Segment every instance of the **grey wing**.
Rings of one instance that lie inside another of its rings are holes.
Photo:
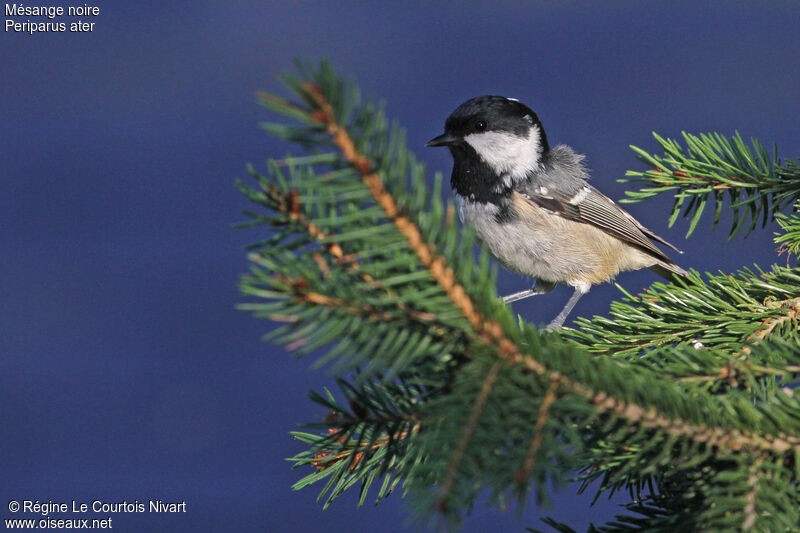
[[[588,184],[572,195],[562,194],[532,184],[519,192],[526,198],[538,206],[571,220],[593,225],[625,242],[672,264],[672,260],[653,244],[651,239],[664,244],[681,253],[678,249],[646,228],[610,199]]]

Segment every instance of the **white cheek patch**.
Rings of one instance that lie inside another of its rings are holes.
[[[525,178],[529,172],[536,170],[539,166],[541,159],[540,133],[538,126],[532,126],[527,137],[521,137],[508,132],[492,131],[471,134],[464,137],[464,140],[472,146],[483,161],[487,163],[498,175],[507,174],[514,180]]]

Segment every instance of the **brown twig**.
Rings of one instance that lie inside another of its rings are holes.
[[[445,476],[439,490],[436,503],[437,509],[443,510],[446,502],[446,498],[454,482],[458,467],[463,457],[472,434],[476,428],[479,419],[500,369],[502,361],[498,360],[492,367],[486,377],[480,392],[474,403],[468,420],[464,427],[456,448],[453,454]]]
[[[558,380],[552,380],[540,406],[534,430],[534,435],[522,467],[516,476],[517,483],[522,484],[528,479],[535,463],[536,457],[544,435],[543,429],[549,414],[550,407],[557,397],[556,391],[560,383]]]
[[[744,518],[742,525],[742,531],[748,531],[754,526],[758,515],[757,508],[757,495],[760,488],[760,467],[767,458],[762,456],[759,460],[754,461],[750,469],[750,474],[747,482],[749,490],[745,498],[745,506],[743,510]]]
[[[727,380],[730,386],[736,386],[736,377],[740,374],[755,375],[759,374],[770,375],[778,375],[791,374],[800,372],[800,366],[794,365],[788,365],[780,369],[765,367],[746,363],[737,365],[737,361],[743,361],[752,351],[750,346],[745,346],[738,355],[729,361],[714,374],[691,376],[684,377],[677,380],[687,382],[702,381]],[[800,312],[800,297],[770,303],[766,307],[788,309],[784,315],[766,318],[762,323],[760,328],[746,338],[747,342],[760,341],[771,335],[774,330],[789,321],[797,322]]]
[[[776,302],[771,302],[768,307],[785,308],[789,310],[784,315],[777,317],[769,317],[762,323],[762,327],[746,339],[751,341],[752,339],[761,340],[772,333],[777,327],[790,320],[797,321],[800,310],[800,298],[793,298],[795,299],[784,300]]]
[[[311,461],[311,465],[319,471],[326,470],[338,462],[350,456],[356,449],[369,447],[369,451],[373,452],[378,449],[389,444],[393,440],[401,440],[406,438],[410,435],[419,431],[420,425],[416,423],[410,430],[398,432],[391,436],[387,435],[380,437],[370,446],[370,442],[362,442],[356,445],[352,445],[346,446],[344,451],[332,457],[328,452],[319,452],[314,455],[315,461]],[[357,451],[351,463],[350,470],[353,471],[362,459],[366,451],[362,449],[361,451]],[[329,428],[329,433],[333,435],[341,431],[335,428]],[[336,439],[336,441],[342,443],[347,439],[344,435]]]
[[[366,305],[356,306],[348,305],[346,301],[340,298],[308,290],[309,282],[303,278],[290,278],[283,276],[278,276],[289,288],[293,296],[299,301],[340,309],[351,314],[363,316],[370,319],[388,322],[399,320],[399,317],[395,316],[388,312]],[[409,317],[429,324],[435,321],[436,316],[430,313],[404,309]]]
[[[319,241],[324,241],[323,246],[334,258],[335,265],[348,265],[348,272],[359,272],[362,279],[367,282],[373,284],[376,288],[380,286],[370,274],[360,270],[360,264],[355,253],[345,254],[341,246],[335,242],[331,240],[332,234],[325,232],[314,224],[309,222],[302,212],[299,196],[296,190],[291,190],[284,195],[274,186],[266,183],[266,190],[278,210],[289,215],[291,219],[301,227],[313,238]],[[402,301],[396,305],[411,317],[427,322],[435,321],[435,316],[430,313],[410,309]],[[316,252],[311,255],[326,278],[330,275],[330,267],[322,256]],[[306,300],[315,303],[323,303],[327,305],[332,301],[313,301],[314,295],[311,295],[311,299]],[[390,297],[396,297],[396,293],[387,287],[386,292]],[[441,328],[435,328],[436,333],[441,333]]]
[[[718,178],[706,178],[697,176],[693,176],[681,171],[672,171],[670,176],[677,178],[679,183],[672,183],[665,181],[660,181],[651,177],[651,181],[656,184],[666,186],[675,185],[684,186],[693,182],[710,183],[717,183],[716,185],[712,185],[712,189],[717,190],[726,190],[731,189],[731,186],[727,184],[720,184]],[[734,178],[729,176],[728,179],[735,179],[738,181],[745,181],[748,179],[743,177],[739,178]],[[652,172],[663,173],[663,170],[657,168],[652,170]]]
[[[323,241],[330,236],[317,226],[307,220],[301,209],[301,205],[299,201],[299,193],[293,189],[284,194],[276,187],[271,184],[264,184],[265,191],[269,196],[275,207],[278,211],[287,214],[289,218],[300,226],[314,239],[318,241]],[[344,254],[340,245],[334,242],[322,242],[324,248],[333,256],[338,259],[344,258]]]

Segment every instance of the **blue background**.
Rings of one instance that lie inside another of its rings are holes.
[[[632,143],[656,151],[651,131],[674,137],[682,131],[740,133],[778,145],[784,157],[797,158],[800,145],[800,43],[798,2],[607,2],[451,2],[170,2],[105,1],[92,33],[3,34],[0,93],[0,173],[0,518],[9,518],[8,500],[186,500],[186,515],[113,514],[115,531],[410,531],[400,497],[356,511],[353,494],[323,512],[314,488],[295,493],[288,488],[303,472],[291,471],[284,459],[303,449],[286,432],[323,415],[305,396],[331,381],[323,372],[309,372],[310,359],[298,360],[258,338],[273,326],[233,309],[240,300],[235,283],[247,266],[243,246],[263,237],[263,230],[231,231],[248,204],[233,188],[234,178],[246,176],[245,165],[284,155],[291,147],[267,137],[256,126],[271,115],[254,104],[256,89],[281,90],[273,75],[288,68],[294,56],[316,59],[326,55],[368,93],[386,99],[389,113],[407,127],[409,143],[431,168],[449,174],[451,162],[445,150],[424,150],[423,143],[442,131],[444,118],[465,99],[485,92],[517,97],[537,111],[552,143],[567,143],[586,154],[597,188],[618,199],[627,186],[615,182],[629,168],[642,168],[627,147]],[[712,233],[707,217],[687,243],[685,220],[666,230],[668,198],[629,207],[644,224],[686,250],[679,264],[711,272],[777,261],[770,229],[726,245],[727,227]],[[604,500],[592,509],[572,486],[557,494],[552,515],[580,528],[613,515],[619,509]],[[464,531],[512,531],[538,525],[542,511],[531,505],[518,516],[479,506],[465,524]],[[517,304],[516,309],[532,321],[546,322],[561,308],[570,291],[565,289]],[[619,291],[609,285],[593,289],[572,316],[604,313]],[[621,275],[619,282],[634,292],[655,280],[648,271]],[[524,289],[529,281],[503,272],[500,293]]]

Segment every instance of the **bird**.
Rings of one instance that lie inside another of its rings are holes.
[[[559,284],[569,285],[575,290],[564,307],[548,325],[547,330],[560,329],[579,299],[594,285],[611,281],[620,272],[647,268],[670,281],[686,276],[686,272],[657,247],[655,241],[681,253],[677,248],[645,227],[608,197],[589,184],[589,173],[584,164],[585,156],[562,144],[551,147],[541,122],[535,112],[517,99],[494,95],[485,95],[469,99],[456,108],[446,119],[444,133],[425,143],[429,147],[448,147],[454,162],[450,180],[462,224],[471,226],[492,255],[509,271],[536,279],[531,288],[503,297],[505,304],[552,291]]]

